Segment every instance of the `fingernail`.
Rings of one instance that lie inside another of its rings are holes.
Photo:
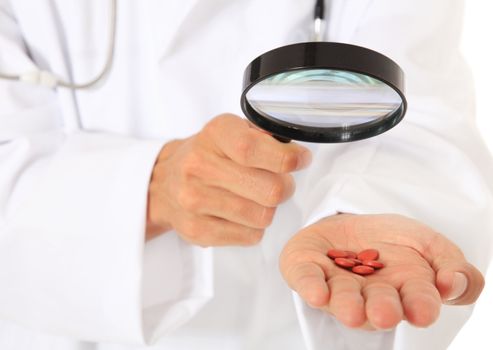
[[[466,290],[468,285],[468,281],[466,276],[463,273],[457,272],[454,273],[454,278],[452,288],[450,293],[447,299],[447,302],[452,302],[462,296]]]
[[[303,169],[307,167],[311,164],[312,159],[312,155],[310,151],[308,150],[303,152],[299,155],[297,167],[298,170]]]

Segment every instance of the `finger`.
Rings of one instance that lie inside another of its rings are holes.
[[[239,164],[248,167],[252,167],[267,170],[276,173],[285,173],[302,169],[308,166],[311,161],[311,153],[307,148],[295,143],[284,144],[277,141],[272,137],[249,126],[246,120],[234,115],[223,115],[216,118],[209,123],[206,130],[210,133],[220,151],[226,156]]]
[[[473,303],[476,301],[484,287],[485,282],[482,273],[472,265],[464,261],[460,262],[446,259],[437,264],[436,285],[444,303],[454,305],[465,305]]]
[[[432,267],[436,273],[436,284],[444,303],[456,305],[465,305],[473,303],[476,301],[484,287],[484,278],[480,271],[472,265],[467,262],[461,250],[453,243],[441,235],[437,233],[434,240],[430,246],[429,253]]]
[[[331,313],[341,322],[347,326],[352,328],[361,327],[366,321],[365,303],[362,295],[361,294],[361,284],[352,276],[337,275],[329,278],[328,284],[330,292],[330,298],[327,310]]]
[[[371,283],[363,288],[363,295],[366,301],[365,306],[367,319],[371,324],[374,327],[378,329],[388,329],[396,327],[399,322],[403,319],[403,310],[399,294],[395,288],[389,284],[379,283]]]
[[[438,291],[432,283],[428,281],[417,279],[413,279],[405,282],[400,291],[400,295],[405,316],[410,323],[418,327],[426,327],[435,322],[439,315],[441,304],[441,300]]]
[[[180,236],[189,243],[205,247],[214,246],[250,246],[259,243],[263,236],[264,231],[260,229],[256,229],[214,217],[206,216],[190,216],[178,220],[178,222],[175,227]]]
[[[268,207],[260,205],[252,200],[246,199],[226,190],[215,188],[206,188],[207,193],[199,195],[193,200],[192,209],[200,215],[214,216],[232,222],[249,227],[261,229],[267,228],[272,222],[275,211],[275,207]]]
[[[304,263],[299,263],[293,266],[286,271],[282,271],[287,284],[300,295],[300,297],[312,307],[319,308],[327,304],[329,297],[329,289],[328,289],[323,269],[317,264],[313,262],[302,262]]]
[[[292,196],[295,190],[295,183],[291,174],[277,174],[259,169],[245,167],[237,164],[229,160],[219,158],[210,164],[213,169],[204,169],[205,173],[202,179],[205,184],[225,189],[241,197],[249,199],[261,205],[273,207],[278,205],[285,201]],[[221,172],[216,170],[221,168]]]

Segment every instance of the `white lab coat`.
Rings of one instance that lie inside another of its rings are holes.
[[[196,133],[210,119],[221,112],[241,113],[239,106],[243,68],[257,55],[280,45],[307,40],[310,34],[313,1],[287,0],[196,0],[150,1],[120,1],[115,61],[111,75],[100,88],[87,91],[52,90],[23,83],[0,81],[0,350],[249,349],[444,349],[468,317],[472,307],[443,307],[441,319],[429,329],[415,329],[404,322],[394,331],[372,333],[346,329],[330,316],[306,306],[282,281],[277,265],[279,252],[290,236],[309,223],[336,212],[373,213],[394,212],[414,217],[444,233],[461,247],[470,261],[484,271],[489,259],[492,207],[492,165],[474,125],[471,78],[458,51],[462,1],[436,0],[333,1],[330,11],[329,40],[347,42],[375,49],[395,59],[406,72],[409,109],[405,120],[396,128],[376,138],[349,144],[311,145],[315,156],[310,169],[297,174],[297,194],[280,208],[260,245],[249,248],[199,248],[183,242],[174,231],[144,244],[147,185],[157,153],[165,142]],[[96,75],[106,58],[109,2],[97,0],[0,0],[0,71],[7,73],[26,72],[38,66],[79,82]]]

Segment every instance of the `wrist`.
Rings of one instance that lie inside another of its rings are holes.
[[[148,220],[147,221],[145,235],[145,240],[148,241],[154,238],[171,230],[172,229],[171,225],[163,226],[161,226],[152,222]]]
[[[163,174],[166,170],[164,164],[174,153],[184,140],[174,140],[165,144],[159,153],[154,166],[148,188],[148,192],[146,216],[145,240],[147,241],[152,239],[173,229],[172,225],[163,218],[163,213],[167,211],[161,201],[154,200],[155,198],[162,187],[156,184],[163,182],[164,175]]]

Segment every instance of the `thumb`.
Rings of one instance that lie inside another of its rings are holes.
[[[451,305],[466,305],[474,303],[476,301],[484,287],[484,278],[480,271],[467,261],[461,249],[448,239],[442,235],[435,232],[435,236],[425,253],[425,257],[430,263],[436,274],[436,279],[435,284],[441,296],[443,303]]]
[[[445,304],[456,305],[465,305],[474,303],[476,301],[484,287],[484,279],[480,271],[464,260],[460,261],[448,258],[449,259],[437,259],[436,266],[434,266],[436,273],[436,286]]]

